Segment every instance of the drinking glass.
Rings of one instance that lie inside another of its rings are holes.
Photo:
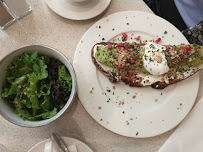
[[[30,5],[27,1],[28,0],[0,0],[0,25],[2,29],[4,29],[10,25],[14,22],[19,20],[21,18],[28,14],[32,11],[32,9]]]

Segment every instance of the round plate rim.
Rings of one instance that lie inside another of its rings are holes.
[[[50,0],[46,0],[45,1],[47,5],[48,5],[50,9],[58,15],[67,19],[74,20],[79,20],[77,21],[82,20],[86,20],[91,19],[99,15],[107,9],[111,2],[111,0],[104,0],[107,2],[105,6],[106,7],[102,7],[104,8],[96,14],[93,15],[89,17],[84,17],[82,18],[78,17],[80,18],[76,18],[69,16],[64,15],[60,13],[52,7]],[[101,1],[103,0],[98,0]],[[52,1],[54,0],[51,0]]]
[[[129,136],[118,132],[108,128],[102,124],[91,115],[87,110],[83,104],[84,103],[80,100],[81,102],[84,108],[91,117],[94,120],[98,123],[103,127],[108,130],[116,134],[121,135],[126,137],[139,138],[143,138],[152,137],[163,134],[164,133],[165,133],[170,130],[174,128],[178,125],[180,125],[178,124],[184,120],[184,119],[188,114],[191,110],[195,102],[199,88],[199,71],[196,75],[195,73],[196,77],[195,82],[197,85],[198,86],[194,89],[195,91],[194,90],[195,94],[193,97],[192,106],[191,106],[189,111],[186,114],[185,112],[185,116],[172,127],[170,129],[166,130],[165,131],[158,134],[157,134],[146,136],[140,137],[142,136],[137,137],[133,136]],[[124,13],[137,13],[135,12],[139,13],[142,13],[150,15],[153,15],[165,21],[166,22],[168,23],[166,24],[171,24],[172,27],[176,29],[177,29],[176,27],[167,21],[160,17],[150,13],[138,11],[121,11],[123,12],[119,12],[112,14],[111,14],[108,16],[103,18],[103,20],[106,19],[112,15],[116,15],[117,13],[117,15],[121,13],[121,14]],[[81,40],[78,44],[76,50],[73,63],[74,69],[75,67],[75,59],[78,52],[78,49],[81,43],[81,42],[86,35],[89,31],[91,28],[92,27],[96,25],[96,23],[100,21],[100,20],[98,21],[89,28],[85,33],[81,39]],[[78,95],[79,99],[80,99],[80,95],[78,92]],[[188,42],[187,39],[186,41]]]
[[[68,140],[75,140],[76,141],[87,148],[88,148],[89,152],[93,152],[91,148],[83,142],[75,138],[69,137],[62,137],[65,143],[67,139]],[[44,140],[43,140],[34,145],[28,152],[32,152],[35,148],[41,144],[45,143],[47,141],[52,139],[49,138]]]

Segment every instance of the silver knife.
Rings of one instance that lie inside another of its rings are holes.
[[[52,133],[51,138],[52,140],[56,141],[56,142],[60,149],[64,152],[69,152],[69,151],[65,143],[61,137],[57,134],[56,133]]]

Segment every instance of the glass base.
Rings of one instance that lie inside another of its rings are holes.
[[[16,21],[16,19],[14,19],[10,21],[3,26],[1,26],[2,31],[3,30],[8,27]]]

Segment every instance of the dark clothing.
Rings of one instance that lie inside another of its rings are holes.
[[[165,19],[171,23],[175,26],[181,31],[187,29],[187,26],[185,24],[178,11],[173,0],[144,0],[144,1],[150,8],[155,14]]]
[[[203,47],[203,21],[202,21],[197,25],[196,26],[189,29],[187,27],[177,9],[175,4],[173,0],[144,0],[144,1],[150,8],[155,14],[165,19],[171,23],[179,29],[191,44],[195,44],[202,45]]]

